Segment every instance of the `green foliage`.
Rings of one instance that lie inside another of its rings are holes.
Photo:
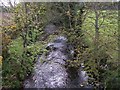
[[[60,26],[61,31],[60,29],[59,35],[67,35],[68,41],[73,47],[75,51],[75,54],[73,60],[69,60],[67,61],[68,65],[68,68],[73,68],[77,70],[80,66],[81,62],[82,63],[86,64],[85,65],[84,71],[85,69],[87,71],[90,78],[90,83],[94,84],[96,88],[98,84],[102,84],[105,87],[109,88],[113,88],[120,87],[118,83],[116,87],[115,84],[120,82],[119,74],[120,70],[117,71],[118,65],[116,65],[116,63],[118,59],[118,55],[117,38],[118,34],[117,32],[118,28],[117,19],[118,11],[114,10],[97,10],[99,13],[99,21],[98,19],[99,29],[98,49],[99,50],[95,51],[95,32],[95,14],[93,10],[87,9],[85,8],[83,3],[48,3],[34,3],[27,2],[27,3],[18,4],[18,5],[12,8],[11,7],[11,12],[13,12],[15,16],[14,20],[15,24],[8,26],[3,26],[3,33],[2,31],[3,39],[3,50],[3,59],[4,57],[3,64],[3,87],[7,87],[5,88],[12,87],[22,87],[23,82],[26,77],[30,75],[33,70],[34,63],[37,59],[39,57],[37,56],[47,52],[47,51],[48,50],[44,49],[47,43],[51,42],[54,38],[58,36],[58,35],[48,35],[46,39],[44,41],[40,41],[40,38],[44,37],[45,35],[43,30],[45,25],[52,22],[58,26]],[[41,60],[42,63],[45,60]]]
[[[115,74],[111,73],[115,70],[113,70],[113,68],[117,68],[115,64],[114,66],[115,62],[118,60],[117,41],[118,43],[117,39],[118,35],[117,32],[118,28],[117,19],[115,19],[119,16],[117,16],[118,11],[114,10],[98,10],[99,14],[100,14],[99,17],[99,44],[97,54],[94,53],[94,45],[95,25],[94,27],[95,18],[94,11],[91,11],[85,10],[89,12],[87,15],[87,17],[84,22],[82,28],[85,35],[88,38],[89,42],[89,48],[91,52],[87,54],[89,55],[88,60],[86,63],[87,68],[86,66],[85,70],[86,70],[91,73],[89,74],[91,78],[98,78],[98,81],[97,79],[93,81],[91,79],[91,81],[96,83],[96,84],[101,82],[104,86],[108,88],[112,88],[112,84],[110,87],[109,85],[111,81],[111,79],[117,77],[113,74],[118,75],[114,73]],[[109,76],[109,74],[110,72],[112,76],[113,77]],[[97,55],[96,58],[95,57],[94,59],[95,55]],[[114,71],[116,72],[118,71],[116,70]],[[109,72],[109,73],[107,72],[108,70]],[[106,67],[104,66],[107,65]],[[115,89],[114,85],[113,86]],[[107,83],[107,87],[106,85]]]
[[[31,46],[27,46],[26,54],[25,54],[23,49],[24,49],[22,44],[23,42],[24,41],[20,38],[17,39],[12,41],[9,47],[9,54],[8,58],[4,60],[3,65],[3,86],[6,87],[21,87],[22,83],[22,82],[28,74],[29,76],[30,74],[33,70],[34,63],[33,62],[37,59],[39,54],[41,54],[45,51],[44,48],[45,47],[44,44],[46,43],[42,42],[37,42],[34,44],[29,45]]]
[[[43,30],[42,32],[44,26],[43,25],[42,16],[44,16],[45,12],[45,8],[43,4],[36,6],[38,4],[32,3],[34,4],[26,3],[25,2],[26,8],[23,7],[22,4],[20,4],[13,8],[12,11],[15,15],[15,16],[14,20],[16,24],[12,26],[8,27],[3,27],[4,30],[5,28],[4,33],[8,35],[9,36],[11,41],[8,42],[6,36],[3,40],[7,41],[6,42],[5,44],[7,48],[7,55],[5,52],[4,54],[6,58],[4,58],[3,65],[3,74],[2,72],[3,78],[3,87],[9,88],[12,87],[12,88],[17,87],[17,88],[22,86],[22,83],[25,78],[30,75],[33,70],[34,63],[38,57],[38,55],[39,55],[46,51],[43,49],[45,46],[45,42],[43,41],[38,41],[41,34],[43,34]],[[29,9],[29,14],[28,14],[25,9]],[[37,18],[38,20],[34,19]],[[41,18],[38,18],[39,17]]]

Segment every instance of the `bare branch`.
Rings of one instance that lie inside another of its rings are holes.
[[[99,29],[101,27],[104,22],[105,18],[102,12],[102,19],[103,19],[101,23],[99,25]]]
[[[13,8],[14,7],[11,2],[12,1],[8,0],[10,1],[8,2],[11,8],[12,7]]]

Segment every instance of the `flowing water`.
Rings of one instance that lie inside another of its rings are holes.
[[[83,70],[83,65],[77,70],[67,70],[65,66],[66,65],[66,61],[71,59],[72,55],[74,52],[71,47],[70,44],[68,44],[67,38],[63,36],[59,36],[52,42],[48,43],[47,47],[46,48],[49,52],[46,56],[44,55],[40,56],[40,57],[37,61],[34,67],[34,73],[33,71],[32,76],[24,81],[24,87],[27,88],[72,88],[76,87],[78,88],[83,87],[87,87],[88,81],[88,77],[86,71]]]

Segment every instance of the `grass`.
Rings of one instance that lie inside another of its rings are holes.
[[[101,45],[106,48],[107,52],[112,58],[110,61],[114,62],[114,61],[118,60],[118,55],[117,55],[118,53],[116,49],[119,47],[117,46],[118,38],[117,40],[118,34],[118,11],[116,10],[102,10],[98,12],[100,13],[100,16],[99,17],[98,24],[102,26],[100,27],[99,28],[99,38],[100,42],[99,40],[100,45]],[[92,47],[90,48],[94,48],[94,44],[95,30],[95,25],[94,27],[95,21],[95,15],[94,11],[90,11],[87,15],[87,17],[83,24],[83,25],[82,29],[85,34],[85,35],[88,40],[89,44]],[[104,20],[103,22],[103,18],[104,16]]]
[[[23,42],[22,38],[18,37],[20,38],[18,38],[14,40],[13,39],[9,47],[9,53],[14,53],[12,54],[16,53],[16,55],[22,55],[24,50],[23,49]]]

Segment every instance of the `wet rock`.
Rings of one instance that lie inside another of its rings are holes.
[[[49,50],[56,51],[60,51],[64,54],[67,54],[68,49],[67,51],[68,47],[67,40],[65,37],[61,36],[59,37],[57,37],[54,41],[53,43],[49,43],[46,48]],[[58,54],[57,57],[59,57]]]

